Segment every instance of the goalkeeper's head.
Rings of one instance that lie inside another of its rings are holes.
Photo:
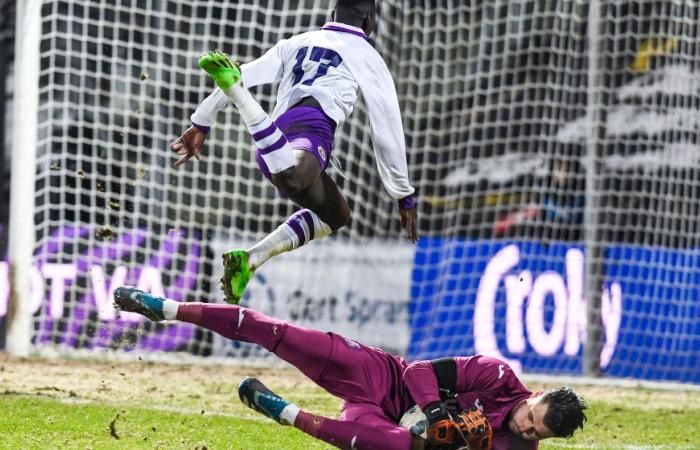
[[[374,28],[376,17],[376,7],[375,0],[338,0],[333,11],[333,20],[350,25],[362,28],[368,37]]]
[[[582,428],[586,417],[583,411],[588,408],[586,403],[571,387],[562,387],[546,391],[539,391],[514,408],[509,418],[508,425],[512,432],[519,435],[524,439],[534,441],[554,437],[571,437],[577,429]]]

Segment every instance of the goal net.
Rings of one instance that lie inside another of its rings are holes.
[[[646,0],[605,2],[533,0],[488,2],[381,0],[374,43],[394,76],[402,109],[411,179],[418,191],[421,241],[413,248],[400,233],[396,207],[382,186],[374,163],[366,109],[360,101],[351,119],[338,130],[334,153],[338,160],[329,172],[351,203],[352,223],[336,235],[270,261],[259,270],[244,299],[246,305],[299,324],[332,331],[418,359],[479,352],[501,357],[524,373],[589,374],[588,361],[608,376],[700,383],[700,232],[696,226],[700,199],[700,154],[697,150],[700,97],[698,6],[690,3]],[[204,50],[220,49],[245,62],[258,57],[280,39],[322,26],[329,18],[332,0],[260,0],[238,1],[130,0],[103,2],[43,0],[41,10],[39,103],[35,206],[36,241],[28,302],[33,319],[31,342],[35,350],[102,351],[147,355],[157,351],[269,361],[259,347],[230,342],[186,324],[151,323],[127,314],[115,315],[110,294],[117,285],[132,284],[179,301],[219,301],[220,253],[229,247],[249,245],[271,231],[295,210],[259,173],[248,134],[233,107],[221,113],[206,143],[202,160],[175,170],[167,145],[189,125],[188,116],[214,86],[195,63]],[[267,111],[274,107],[275,86],[252,89]]]

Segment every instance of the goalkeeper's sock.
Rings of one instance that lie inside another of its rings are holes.
[[[281,421],[287,424],[292,425],[294,424],[297,417],[301,410],[297,405],[291,403],[285,407],[280,414]]]
[[[240,80],[224,92],[237,108],[267,166],[273,175],[296,165],[296,159],[292,149],[286,137],[253,97]]]
[[[166,320],[176,320],[177,314],[179,303],[173,300],[169,299],[165,299],[163,303],[163,315]]]
[[[249,265],[252,270],[256,269],[270,258],[276,255],[293,250],[315,239],[320,239],[332,233],[331,227],[324,222],[313,212],[307,209],[303,209],[295,213],[291,216],[280,226],[261,241],[251,248],[247,250],[249,257]]]

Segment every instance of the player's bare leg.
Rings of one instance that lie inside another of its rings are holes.
[[[316,177],[310,185],[289,196],[293,201],[304,209],[296,212],[275,230],[251,248],[231,250],[224,255],[224,263],[225,271],[223,284],[227,297],[235,298],[235,304],[242,298],[246,286],[256,269],[272,257],[295,249],[311,241],[321,239],[342,227],[349,221],[350,215],[349,206],[334,181],[326,174],[320,172],[318,161],[309,152],[302,152],[302,162],[299,166],[300,170],[305,166],[315,166]]]
[[[324,194],[324,186],[330,179],[318,180],[321,170],[318,160],[308,152],[301,150],[295,151],[285,136],[243,85],[240,69],[222,52],[210,52],[199,60],[200,67],[207,72],[238,109],[243,120],[247,126],[273,182],[280,190],[289,194],[296,203],[302,206],[323,204],[323,199],[307,200],[315,193]],[[327,206],[321,210],[312,208],[297,212],[269,236],[249,250],[233,249],[223,254],[224,274],[221,281],[227,303],[238,304],[255,270],[270,257],[297,248],[311,240],[325,237],[348,221],[342,214],[348,209],[345,200],[339,196],[343,202],[336,207],[340,214],[334,213]],[[323,217],[331,218],[331,224],[326,222]]]
[[[208,53],[200,58],[199,63],[200,67],[209,74],[218,86],[236,106],[253,139],[260,150],[264,160],[271,173],[277,173],[296,166],[296,159],[292,149],[285,136],[243,85],[241,72],[237,65],[230,60],[228,56],[217,51]],[[254,269],[250,269],[247,252],[237,249],[233,249],[223,254],[224,275],[221,279],[226,301],[236,304],[240,301],[246,286],[252,276]]]

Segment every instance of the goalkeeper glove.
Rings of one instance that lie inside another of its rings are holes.
[[[459,426],[451,417],[443,402],[437,401],[427,405],[423,410],[429,423],[427,430],[427,434],[426,449],[433,450],[453,450],[458,448],[465,443],[460,434]]]
[[[456,419],[460,435],[466,442],[470,450],[491,450],[493,445],[492,428],[488,420],[484,415],[482,411],[475,407],[460,412]]]

